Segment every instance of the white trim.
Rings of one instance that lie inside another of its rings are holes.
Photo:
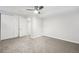
[[[61,40],[62,40],[74,43],[79,44],[79,42],[78,41],[74,41],[73,39],[73,41],[61,38],[55,37],[49,35],[45,35],[44,33],[44,37],[45,36],[58,39]]]
[[[35,36],[31,35],[31,38],[37,38],[42,36],[44,35],[33,35]]]

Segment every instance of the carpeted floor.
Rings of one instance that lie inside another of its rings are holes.
[[[28,37],[26,37],[14,39],[2,40],[0,43],[0,52],[3,53],[79,53],[79,44],[77,44],[65,41],[57,39],[44,36],[41,37],[33,39]]]

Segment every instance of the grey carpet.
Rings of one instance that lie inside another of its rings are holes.
[[[14,39],[2,40],[0,43],[0,52],[3,53],[78,53],[79,51],[79,44],[77,44],[65,41],[54,38],[46,37],[47,36],[43,36],[38,38],[33,39],[28,37],[25,37]]]

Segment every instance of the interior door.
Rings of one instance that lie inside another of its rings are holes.
[[[31,36],[32,34],[32,21],[31,17],[27,19],[28,25],[27,29],[28,27],[28,36]]]
[[[28,34],[28,26],[27,19],[23,17],[20,17],[19,22],[19,26],[20,26],[19,30],[20,34],[19,32],[21,38],[22,35],[23,36],[27,36]]]

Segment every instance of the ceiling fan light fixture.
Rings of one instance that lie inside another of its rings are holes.
[[[34,13],[37,14],[40,12],[37,10],[35,10]]]
[[[34,6],[34,9],[25,9],[31,11],[32,11],[36,14],[40,14],[40,10],[44,8],[44,6]]]

